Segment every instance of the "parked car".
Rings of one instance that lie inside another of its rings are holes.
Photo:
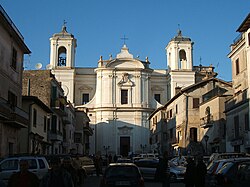
[[[229,162],[235,162],[246,161],[250,161],[250,157],[241,157],[243,158],[239,157],[241,158],[232,158],[217,160],[215,160],[208,165],[207,168],[206,182],[206,186],[213,186],[216,182],[216,176],[222,167]]]
[[[118,158],[117,163],[132,163],[134,162],[130,159],[126,158]]]
[[[214,180],[212,181],[211,185],[218,187],[225,187],[223,186],[232,187],[236,186],[245,187],[249,187],[250,179],[250,158],[234,158],[236,159],[231,159],[227,162],[216,172],[214,176]]]
[[[125,186],[130,187],[128,186],[135,187],[145,187],[144,180],[141,174],[139,169],[135,164],[131,163],[112,163],[106,168],[100,183],[100,187],[106,187],[121,186]]]
[[[157,165],[158,167],[159,159],[141,159],[134,162],[139,168],[144,178],[144,179],[155,180],[155,176]],[[170,182],[172,182],[179,181],[184,179],[185,171],[186,173],[186,168],[182,166],[177,166],[169,162],[170,174]]]
[[[240,152],[242,153],[238,153],[233,152],[229,153],[215,153],[211,154],[210,158],[209,159],[208,163],[209,165],[212,161],[217,160],[223,159],[234,158],[246,157],[250,157],[250,155],[246,153]]]
[[[186,166],[187,164],[186,157],[182,156],[179,157],[178,155],[177,157],[175,157],[169,160],[169,162],[176,166]]]
[[[86,156],[82,157],[79,157],[80,161],[81,159],[82,167],[86,173],[86,175],[91,175],[95,173],[96,171],[95,164],[94,166],[94,161],[90,158]]]
[[[0,180],[7,184],[8,181],[10,177],[13,173],[18,172],[20,171],[19,162],[19,161],[24,159],[28,161],[29,165],[29,170],[37,175],[37,176],[40,180],[48,171],[49,167],[49,165],[45,157],[35,156],[17,156],[15,157],[9,157],[4,159],[0,161]]]

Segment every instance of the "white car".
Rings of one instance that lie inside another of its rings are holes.
[[[43,179],[41,178],[48,172],[49,166],[49,165],[45,157],[39,156],[17,156],[15,157],[9,157],[4,159],[0,161],[0,180],[1,180],[6,184],[7,184],[9,179],[12,174],[20,171],[19,165],[19,161],[22,160],[27,160],[29,164],[29,171],[30,171],[36,174],[39,179]]]

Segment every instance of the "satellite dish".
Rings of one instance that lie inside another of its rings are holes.
[[[37,63],[35,66],[36,69],[38,70],[42,68],[42,64],[41,63]]]
[[[50,70],[54,67],[50,64],[47,64],[46,67],[47,70]]]

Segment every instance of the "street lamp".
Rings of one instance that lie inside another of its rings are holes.
[[[105,150],[107,156],[107,151],[109,150],[110,146],[103,146],[104,151]]]
[[[204,137],[206,145],[206,151],[205,149],[206,152],[206,156],[207,154],[207,143],[209,139],[209,137],[210,136],[206,135]]]

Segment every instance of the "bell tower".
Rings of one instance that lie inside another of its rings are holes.
[[[193,43],[190,38],[186,37],[183,37],[182,34],[181,30],[178,30],[177,34],[178,35],[171,39],[171,40],[166,47],[167,63],[169,69],[174,70],[192,70],[193,68]]]
[[[168,94],[168,99],[171,99],[180,89],[195,83],[195,73],[193,69],[193,43],[190,38],[182,36],[182,33],[180,29],[178,29],[177,34],[174,38],[172,38],[166,47],[167,65],[169,71],[168,86],[169,90],[167,91],[171,94]]]
[[[62,28],[62,32],[54,34],[50,39],[50,64],[48,64],[47,69],[50,69],[54,71],[51,71],[55,76],[58,81],[61,82],[63,90],[64,90],[64,94],[70,102],[74,105],[75,100],[74,99],[75,92],[74,92],[75,70],[75,54],[77,43],[76,45],[76,40],[73,35],[67,32],[66,27],[66,23],[65,20]]]
[[[66,27],[66,23],[65,20],[62,29],[63,30],[59,33],[54,34],[50,39],[50,67],[54,69],[63,68],[74,68],[75,64],[75,50],[77,46],[76,41],[76,40],[73,35],[67,32]]]

